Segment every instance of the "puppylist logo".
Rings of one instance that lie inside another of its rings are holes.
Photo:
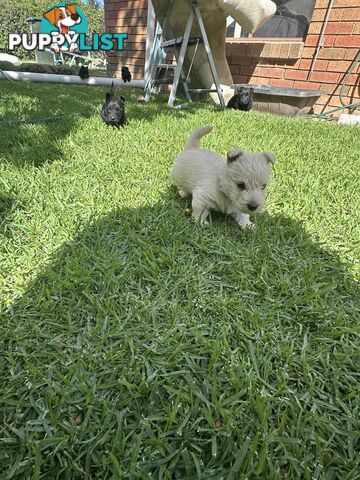
[[[21,47],[28,51],[38,50],[43,52],[46,48],[50,48],[56,52],[65,51],[75,52],[76,51],[98,51],[123,50],[124,46],[124,41],[129,36],[125,33],[109,33],[103,34],[93,33],[92,44],[87,43],[88,22],[85,15],[79,7],[71,4],[63,3],[59,3],[54,5],[45,12],[41,21],[40,29],[40,33],[24,34],[10,33],[8,37],[8,49],[13,50],[16,48]]]

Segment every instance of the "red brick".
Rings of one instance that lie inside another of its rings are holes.
[[[246,57],[246,54],[247,46],[244,42],[243,44],[237,45],[233,45],[234,56],[235,55],[236,55],[240,57]]]
[[[360,48],[360,35],[355,35],[357,36],[351,36],[337,37],[335,41],[335,46],[351,47],[355,47]]]
[[[350,66],[351,62],[349,61],[329,61],[327,71],[334,72],[346,72]]]
[[[274,43],[271,48],[271,57],[274,58],[279,58],[280,56],[281,44],[279,43]]]
[[[131,42],[127,40],[125,40],[124,43],[126,49],[131,50],[138,51],[140,52],[145,46],[145,42]]]
[[[303,51],[302,58],[313,58],[313,57],[315,53],[316,49],[311,47],[304,47]]]
[[[112,4],[116,5],[118,9],[129,9],[127,8],[143,10],[147,7],[147,1],[145,0],[129,0],[131,1],[125,0],[114,0],[116,1],[109,3],[107,0],[105,7],[106,8]]]
[[[348,60],[354,60],[358,52],[358,49],[346,49],[345,53],[345,57],[344,58]]]
[[[358,85],[354,85],[354,86],[345,87],[344,90],[344,94],[352,97],[358,99],[360,99],[359,87]],[[348,91],[347,89],[348,87]]]
[[[234,83],[248,83],[249,81],[249,77],[240,75],[236,75],[233,77]]]
[[[326,95],[321,96],[317,101],[317,104],[322,105],[326,105],[328,101],[329,97]]]
[[[251,82],[252,84],[256,84],[260,85],[263,84],[268,85],[270,82],[270,78],[266,77],[255,77],[251,78]]]
[[[323,82],[326,83],[337,83],[339,79],[339,74],[337,73],[323,72],[316,72],[316,71],[312,73],[311,78],[312,81],[317,81],[321,83]]]
[[[351,34],[353,29],[353,23],[351,22],[329,22],[327,26],[325,32],[327,34]]]
[[[339,7],[339,8],[350,7],[360,7],[360,0],[334,0],[333,6],[334,8]]]
[[[288,88],[292,88],[294,86],[294,82],[293,80],[275,79],[271,78],[273,79],[270,79],[270,85],[282,87]]]
[[[261,67],[256,67],[254,71],[254,76],[262,76],[272,78],[283,78],[284,76],[285,69],[281,68]]]
[[[328,61],[326,60],[317,59],[314,65],[314,70],[319,71],[327,71],[328,63]]]
[[[346,85],[343,89],[343,94],[344,96],[348,96],[350,95],[354,96],[355,91],[354,90],[354,86],[352,86]],[[339,86],[334,92],[334,94],[340,94],[340,90],[341,86]],[[352,89],[352,93],[351,91]]]
[[[272,49],[271,43],[266,43],[268,44],[265,44],[263,49],[260,55],[260,57],[264,57],[267,58],[271,56],[271,47]]]
[[[317,90],[322,86],[318,83],[309,82],[301,81],[295,81],[294,84],[294,88],[302,89]]]
[[[251,57],[259,57],[263,49],[263,44],[250,44],[252,43],[248,44],[246,52],[246,56]]]
[[[113,31],[113,28],[116,27],[120,29],[125,33],[128,33],[128,35],[133,34],[139,34],[146,35],[147,31],[147,29],[145,25],[141,25],[140,22],[138,26],[129,26],[128,22],[124,20],[120,20],[120,21],[115,18],[109,18],[107,19],[106,20],[106,26],[108,30]]]
[[[119,54],[115,56],[112,55],[108,57],[110,58],[123,57],[129,57],[133,59],[144,59],[145,57],[145,51],[134,51],[127,49],[125,51],[119,52]]]
[[[360,8],[347,8],[343,10],[343,14],[342,19],[345,21],[351,21],[360,20]]]
[[[289,55],[288,55],[290,59],[295,59],[300,58],[303,50],[303,46],[304,46],[303,42],[297,42],[299,43],[294,43],[290,44],[290,48]]]
[[[302,59],[300,62],[299,68],[303,70],[307,70],[311,68],[312,60],[310,59]]]
[[[326,47],[330,47],[334,45],[335,39],[339,37],[337,37],[333,35],[326,35],[322,38],[324,38],[324,46]]]
[[[280,58],[288,58],[289,56],[290,48],[290,44],[282,44],[280,50]]]
[[[119,11],[115,6],[113,11],[107,8],[105,11],[105,22],[108,19],[114,19],[119,22],[126,21],[128,26],[135,26],[141,23],[146,22],[147,16],[146,12],[141,14],[136,10],[129,10]]]
[[[308,34],[318,34],[321,32],[323,24],[323,22],[318,22],[312,21],[310,24],[308,32]]]
[[[322,71],[326,71],[328,62],[327,60],[321,60],[317,59],[314,65],[314,70]],[[313,60],[309,59],[305,59],[301,60],[299,68],[303,70],[309,70],[313,64]]]
[[[128,34],[128,36],[126,42],[129,43],[146,43],[146,35],[140,34]]]
[[[318,35],[313,35],[309,34],[311,35],[307,35],[305,45],[308,46],[317,46],[319,41],[320,36]]]
[[[246,55],[247,45],[245,44],[232,44],[231,53],[232,55],[236,56],[245,57]]]
[[[314,9],[313,15],[312,18],[312,22],[319,21],[323,21],[325,18],[327,9],[326,11],[325,7],[324,9]]]
[[[146,35],[147,33],[147,27],[145,26],[139,25],[135,27],[127,27],[125,33],[131,34],[135,34]]]
[[[339,59],[341,60],[345,58],[346,52],[347,50],[343,48],[322,48],[319,54],[319,58],[324,59],[332,60],[335,59]]]
[[[225,43],[225,50],[226,56],[231,56],[232,43],[231,43],[227,41]]]
[[[294,80],[306,80],[307,76],[307,72],[302,70],[286,70],[285,73],[285,79]]]
[[[250,66],[247,66],[239,65],[239,69],[240,69],[239,73],[243,75],[247,75],[251,76],[254,72],[254,68]]]
[[[230,65],[230,70],[232,75],[239,74],[240,74],[240,65]]]
[[[341,102],[338,96],[334,95],[330,97],[328,105],[332,107],[337,107],[342,106]]]
[[[252,63],[252,59],[248,57],[239,57],[235,56],[237,57],[231,57],[231,60],[232,64],[237,65],[237,64],[244,65],[251,65]]]
[[[337,85],[329,84],[322,83],[320,88],[322,91],[329,92],[333,95],[337,88]]]
[[[327,8],[329,4],[329,1],[327,0],[316,0],[315,6],[316,10],[318,8]]]
[[[348,78],[346,83],[348,84],[346,85],[359,85],[360,77],[359,79],[359,74],[351,74]]]

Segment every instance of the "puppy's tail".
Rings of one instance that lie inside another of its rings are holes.
[[[211,125],[206,125],[196,129],[191,135],[187,143],[184,148],[184,149],[199,148],[200,144],[200,139],[204,136],[208,134],[213,130],[213,126]]]

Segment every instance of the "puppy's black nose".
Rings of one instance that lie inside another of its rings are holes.
[[[248,203],[247,206],[248,209],[252,211],[255,211],[258,207],[259,206],[253,203]]]

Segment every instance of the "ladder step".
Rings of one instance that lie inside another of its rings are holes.
[[[175,47],[179,47],[182,45],[183,39],[185,37],[181,36],[164,42],[161,44],[161,48]],[[200,37],[190,37],[189,40],[188,45],[192,45],[197,43],[197,42],[201,43],[202,42],[202,38]]]
[[[156,79],[152,81],[152,85],[168,84],[172,84],[174,79],[173,77],[167,77],[169,78],[160,79]],[[189,80],[184,80],[180,78],[179,83],[186,83],[190,82],[190,78]]]
[[[165,69],[172,68],[170,69],[175,68],[177,67],[177,64],[159,64],[158,63],[157,68],[163,68]]]
[[[217,89],[189,89],[189,92],[192,93],[213,93],[217,92]]]

